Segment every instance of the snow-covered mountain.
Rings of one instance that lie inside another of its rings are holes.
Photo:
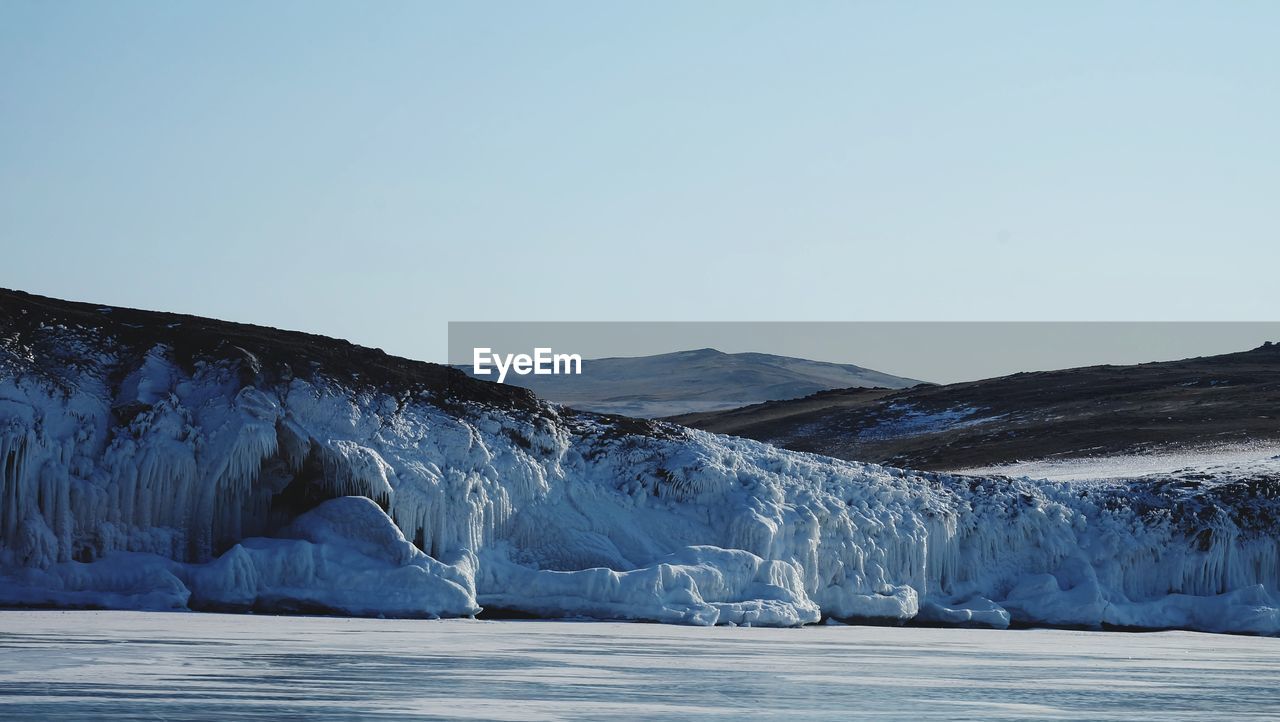
[[[902,389],[922,382],[848,364],[839,364],[761,353],[726,353],[709,348],[648,356],[589,359],[583,362],[581,375],[507,375],[504,382],[532,389],[539,397],[582,410],[644,418],[654,418],[734,408],[769,401],[800,398],[821,391],[854,387]],[[493,374],[477,377],[494,380]],[[462,368],[470,374],[469,365]]]
[[[800,625],[823,619],[1005,626],[1011,623],[1178,628],[1274,634],[1280,631],[1280,504],[1276,479],[1152,481],[1143,485],[1058,483],[917,473],[799,453],[668,424],[577,412],[541,401],[526,390],[477,381],[454,369],[404,360],[332,339],[197,318],[64,302],[0,291],[0,604],[215,610],[320,611],[362,615],[467,616],[483,610],[700,624]]]

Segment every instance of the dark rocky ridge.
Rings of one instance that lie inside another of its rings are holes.
[[[688,426],[761,440],[788,448],[848,459],[937,471],[1045,458],[1069,458],[1248,442],[1280,440],[1280,345],[1269,343],[1252,350],[1223,355],[1128,366],[1098,366],[1045,372],[1025,373],[974,382],[898,390],[852,389],[823,392],[801,399],[760,404],[722,412],[685,415],[671,419]]]
[[[469,402],[527,412],[536,416],[552,413],[568,423],[580,416],[609,419],[613,432],[667,437],[674,432],[672,426],[644,420],[604,416],[568,409],[551,409],[526,388],[475,379],[457,369],[444,365],[407,359],[332,337],[174,313],[141,310],[55,299],[15,290],[0,289],[0,371],[7,365],[20,372],[40,374],[53,383],[66,388],[65,369],[93,361],[93,355],[81,355],[65,346],[60,334],[45,333],[60,326],[83,334],[90,348],[107,339],[117,355],[111,375],[121,375],[140,366],[146,354],[159,344],[168,347],[171,357],[190,372],[198,361],[236,361],[246,385],[264,386],[297,377],[307,379],[323,376],[354,388],[373,387],[396,395],[426,392],[436,404],[447,405]]]

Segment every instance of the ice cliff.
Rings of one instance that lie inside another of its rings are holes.
[[[285,611],[432,617],[494,612],[704,624],[802,625],[824,619],[1004,627],[1012,623],[1190,629],[1268,634],[1280,633],[1280,483],[1275,478],[1087,484],[924,474],[804,454],[665,424],[574,412],[540,401],[522,389],[475,381],[452,369],[400,359],[332,339],[190,317],[70,303],[0,290],[0,605]]]

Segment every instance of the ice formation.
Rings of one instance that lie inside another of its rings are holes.
[[[696,624],[802,625],[825,619],[1002,627],[1012,624],[1173,628],[1266,634],[1280,633],[1280,541],[1275,478],[1099,484],[922,474],[786,451],[757,442],[654,423],[577,413],[431,365],[409,362],[333,340],[190,318],[39,301],[9,293],[0,310],[0,604],[323,612],[417,617],[474,615],[483,608],[541,616],[629,619]]]

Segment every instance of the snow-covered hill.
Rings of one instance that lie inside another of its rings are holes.
[[[1108,365],[1029,373],[944,385],[922,385],[900,390],[848,389],[821,392],[805,398],[765,403],[726,411],[684,415],[671,420],[702,430],[752,438],[785,448],[841,458],[940,471],[997,467],[1012,474],[1021,461],[1114,458],[1090,463],[1109,468],[1112,476],[1126,475],[1124,457],[1177,456],[1212,458],[1222,448],[1280,447],[1280,344],[1268,342],[1249,350],[1211,356],[1123,366]]]
[[[583,363],[582,375],[508,375],[503,381],[533,390],[539,397],[586,411],[653,418],[734,408],[769,401],[799,398],[830,389],[877,387],[895,389],[908,388],[922,382],[848,364],[838,364],[760,353],[727,353],[709,348],[648,356],[589,359]],[[478,378],[495,380],[492,374]],[[461,368],[471,373],[469,365]]]
[[[468,616],[480,610],[702,624],[800,625],[823,619],[1003,626],[1013,623],[1179,628],[1272,634],[1279,632],[1280,491],[1275,478],[1084,485],[916,473],[798,453],[672,425],[576,412],[540,401],[526,390],[476,381],[455,370],[395,358],[332,339],[182,316],[89,306],[0,291],[0,604],[328,612],[363,615]]]

